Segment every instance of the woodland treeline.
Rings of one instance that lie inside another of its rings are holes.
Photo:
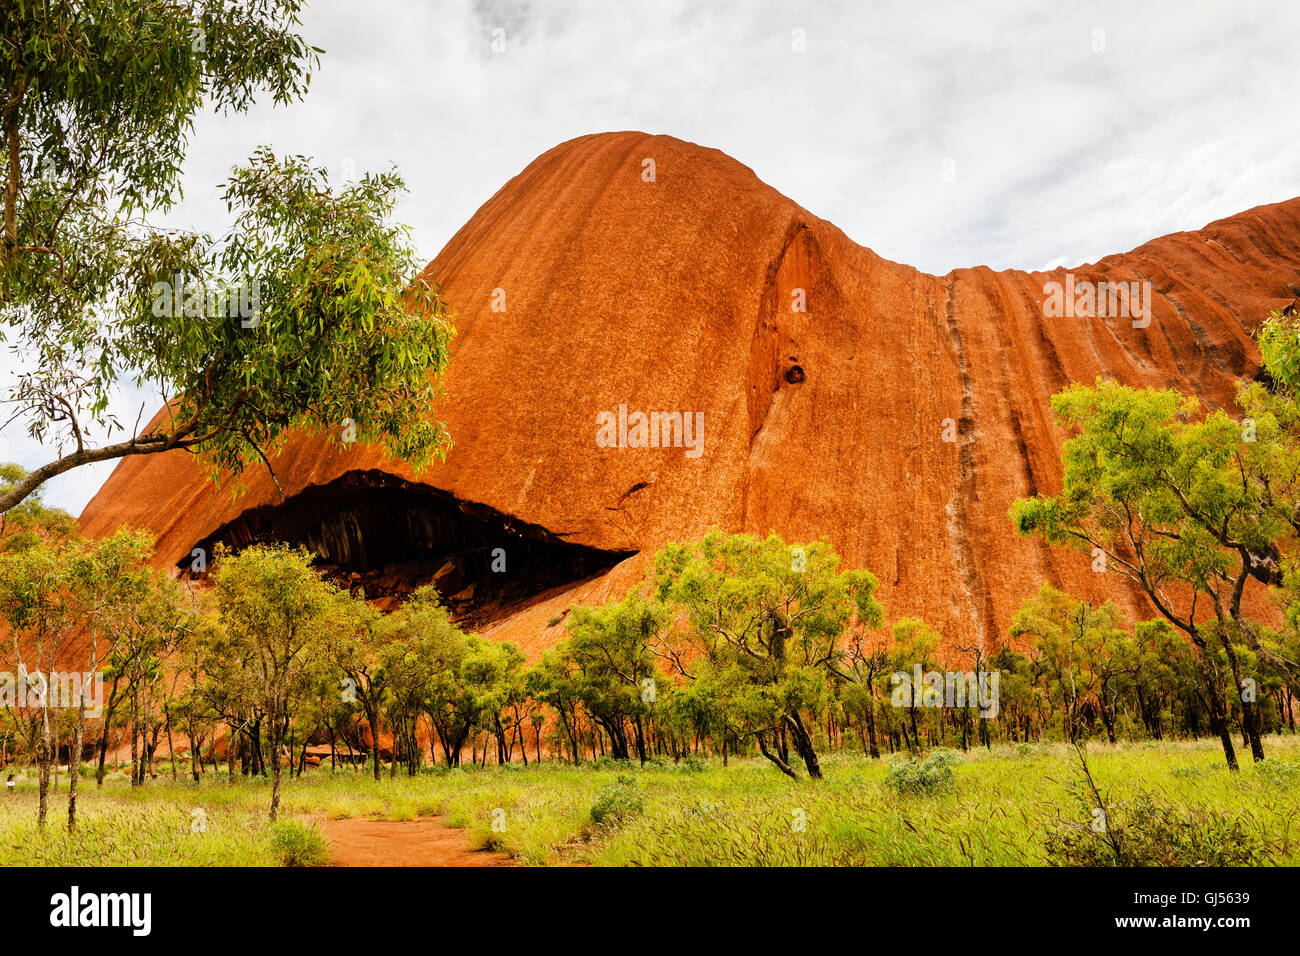
[[[886,629],[870,572],[842,570],[830,546],[718,533],[660,552],[647,579],[618,602],[574,609],[566,621],[568,637],[530,666],[517,647],[463,632],[429,586],[389,614],[321,578],[308,551],[284,545],[258,545],[235,554],[219,550],[207,579],[197,585],[151,569],[149,536],[126,528],[101,542],[79,539],[36,503],[0,555],[0,608],[10,632],[9,669],[31,673],[70,667],[103,673],[102,714],[54,706],[8,706],[3,709],[5,757],[37,765],[44,821],[54,765],[89,760],[101,785],[110,754],[129,749],[131,785],[142,786],[157,774],[272,779],[271,813],[278,811],[281,783],[320,761],[338,771],[416,775],[422,766],[603,759],[651,761],[761,754],[787,775],[820,777],[819,753],[855,749],[867,754],[1095,736],[1112,740],[1203,737],[1217,732],[1197,648],[1163,618],[1129,627],[1112,604],[1077,600],[1046,585],[1023,606],[997,649],[954,650],[923,620],[903,619]],[[1261,732],[1295,731],[1295,696],[1284,676],[1243,646],[1239,660],[1256,678]],[[917,672],[965,677],[972,692],[955,700],[911,686]],[[1295,630],[1270,638],[1284,655],[1297,655]],[[976,693],[979,673],[998,675],[991,700]],[[1244,710],[1234,705],[1218,718],[1233,721],[1244,736]],[[1221,677],[1231,672],[1221,651],[1212,664]],[[69,826],[75,826],[75,791],[69,802]],[[1220,699],[1235,702],[1224,678]]]

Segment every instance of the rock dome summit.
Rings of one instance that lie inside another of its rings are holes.
[[[1017,536],[1007,514],[1012,500],[1061,488],[1060,433],[1048,399],[1067,384],[1105,377],[1136,386],[1180,388],[1212,408],[1232,409],[1237,382],[1259,374],[1252,329],[1300,295],[1300,199],[1261,207],[1082,266],[1046,273],[973,267],[935,276],[886,260],[761,182],[750,169],[720,152],[666,136],[624,132],[582,136],[542,154],[479,209],[427,267],[459,315],[441,414],[455,443],[446,460],[419,473],[367,446],[344,447],[317,434],[296,433],[272,461],[284,498],[264,469],[249,467],[241,497],[209,482],[201,464],[184,451],[123,459],[82,515],[83,531],[103,536],[125,523],[155,532],[159,565],[188,568],[193,549],[263,540],[301,541],[333,575],[388,606],[420,583],[436,583],[457,615],[488,635],[510,639],[534,656],[559,638],[565,609],[622,595],[662,544],[700,537],[711,528],[830,541],[849,565],[874,571],[888,616],[922,616],[952,640],[998,639],[1022,599],[1046,579],[1074,594],[1112,597],[1129,615],[1151,615],[1142,598],[1118,579],[1092,573],[1087,558]],[[676,440],[699,422],[700,454]]]

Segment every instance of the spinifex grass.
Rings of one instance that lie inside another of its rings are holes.
[[[859,755],[834,754],[824,757],[825,780],[792,782],[760,759],[707,760],[702,770],[672,765],[578,767],[556,764],[432,771],[376,781],[366,772],[319,769],[285,782],[281,814],[284,818],[365,817],[401,820],[440,814],[449,825],[465,828],[472,844],[503,849],[527,864],[668,865],[1042,865],[1048,863],[1045,835],[1063,821],[1086,826],[1090,809],[1075,796],[1080,778],[1072,748],[1053,744],[970,751],[958,759],[951,791],[902,797],[887,782],[888,763],[902,756],[872,762]],[[102,790],[83,780],[79,833],[70,839],[62,832],[65,783],[51,803],[50,822],[43,835],[36,833],[34,784],[24,780],[17,794],[0,799],[0,864],[11,865],[98,863],[276,865],[282,862],[265,816],[270,787],[262,779],[227,784],[225,774],[205,774],[199,785],[160,778],[134,790],[115,774]],[[1143,790],[1176,807],[1198,807],[1219,817],[1238,819],[1274,864],[1300,864],[1300,769],[1300,738],[1286,734],[1265,740],[1272,771],[1259,772],[1248,758],[1235,776],[1225,768],[1216,742],[1089,745],[1089,766],[1106,799],[1119,804]],[[591,808],[619,787],[619,774],[633,776],[643,808],[598,825],[592,820]],[[195,832],[195,810],[201,810],[206,829]]]

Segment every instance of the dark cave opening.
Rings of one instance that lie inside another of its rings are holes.
[[[304,545],[317,556],[317,565],[326,579],[354,592],[363,588],[367,598],[389,611],[407,595],[424,584],[435,585],[456,619],[472,627],[523,608],[552,591],[602,573],[634,552],[607,551],[567,542],[540,526],[524,523],[486,506],[464,502],[447,493],[378,471],[350,472],[328,485],[313,486],[279,504],[250,509],[195,545],[211,555],[218,541],[236,551],[256,543],[284,542]],[[188,574],[191,559],[187,554],[176,566]]]

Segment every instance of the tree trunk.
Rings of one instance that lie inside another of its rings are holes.
[[[41,741],[38,751],[38,828],[43,829],[47,818],[50,783],[51,764],[53,759],[51,751],[51,737],[48,714],[44,714]]]
[[[634,719],[635,739],[636,747],[641,766],[644,766],[647,758],[644,740],[644,731],[640,714],[637,714]]]
[[[879,759],[881,755],[877,740],[876,732],[874,699],[870,699],[864,709],[865,710],[869,747],[869,756],[873,759]]]
[[[138,690],[133,687],[132,692],[131,737],[130,755],[131,759],[131,787],[139,786],[141,782],[139,775],[140,768],[139,759],[139,735],[140,731],[138,718],[139,698]]]
[[[1221,643],[1225,650],[1242,710],[1243,732],[1255,763],[1265,759],[1260,736],[1260,720],[1257,706],[1255,701],[1246,700],[1244,696],[1243,680],[1238,658],[1227,629],[1221,620],[1219,630]]]
[[[277,818],[280,803],[282,770],[281,749],[283,741],[283,731],[280,720],[272,716],[271,723],[272,797],[270,806],[269,819],[274,822]]]
[[[100,738],[96,776],[97,787],[102,787],[105,776],[105,767],[106,753],[113,712],[116,701],[118,687],[119,675],[115,673],[108,700],[103,717],[103,725]]]
[[[756,735],[759,745],[760,751],[765,758],[772,762],[786,775],[792,779],[798,780],[797,774],[792,769],[778,754],[772,752],[768,747],[765,737],[765,732],[760,732]]]
[[[165,713],[166,729],[166,734],[169,750],[172,782],[176,782],[178,778],[177,764],[170,719],[169,703],[164,708]],[[194,755],[191,747],[191,762],[193,765]]]
[[[374,780],[379,781],[381,778],[379,748],[379,738],[378,740],[379,727],[377,714],[368,709],[367,716],[372,739],[373,771]]]
[[[265,755],[263,751],[261,730],[262,718],[254,722],[250,749],[253,762],[253,773],[266,777],[266,764]],[[274,728],[271,732],[274,736]]]
[[[789,727],[796,750],[802,758],[811,778],[816,779],[822,779],[820,767],[811,736],[803,723],[800,714],[796,711],[791,713],[787,713],[784,718],[785,724]]]
[[[78,785],[80,773],[81,754],[84,731],[84,708],[79,700],[78,709],[78,716],[74,731],[74,739],[72,749],[69,756],[69,767],[70,775],[68,809],[68,833],[74,832],[76,827],[76,814]]]
[[[1208,706],[1209,720],[1212,732],[1219,736],[1229,770],[1237,771],[1239,767],[1225,716],[1225,709],[1218,681],[1218,675],[1210,665],[1206,656],[1208,652],[1202,640],[1197,649],[1197,655],[1208,697]]]

